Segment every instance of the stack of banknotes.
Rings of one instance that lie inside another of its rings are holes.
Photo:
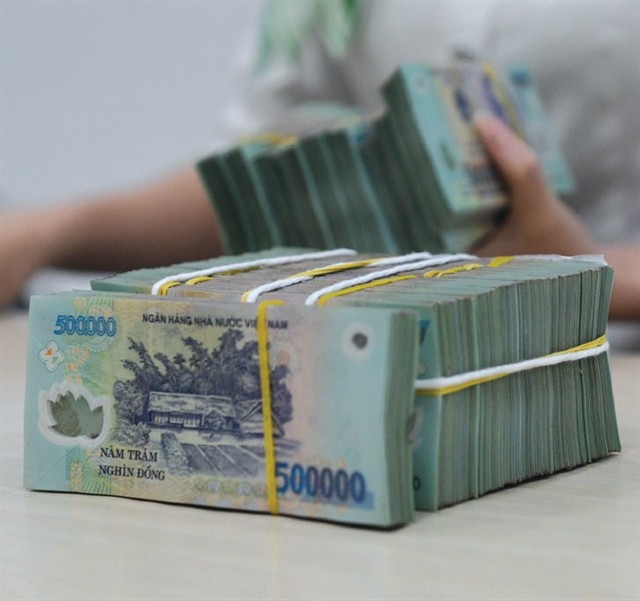
[[[32,298],[31,302],[25,436],[25,483],[28,488],[114,495],[272,513],[382,527],[398,526],[411,520],[414,508],[431,510],[461,502],[508,485],[594,461],[620,449],[610,379],[605,332],[612,271],[596,257],[523,256],[482,259],[464,254],[435,255],[425,252],[404,255],[362,254],[343,248],[328,251],[282,248],[238,256],[126,273],[93,282],[93,290]]]
[[[502,119],[536,149],[550,185],[560,193],[570,191],[573,185],[570,173],[555,141],[528,69],[516,66],[499,75],[491,66],[464,60],[447,68],[435,68],[421,63],[401,66],[381,89],[386,108],[381,114],[367,115],[344,107],[313,105],[293,113],[289,122],[207,158],[197,165],[219,217],[226,250],[231,254],[264,249],[282,245],[333,248],[344,245],[365,252],[403,253],[418,250],[456,252],[473,248],[494,226],[507,202],[499,176],[493,168],[474,129],[473,116],[479,113],[491,113]]]

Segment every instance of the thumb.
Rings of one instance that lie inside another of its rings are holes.
[[[505,180],[512,203],[511,210],[518,211],[525,205],[532,203],[539,205],[545,202],[549,194],[549,190],[539,163],[536,153],[507,126],[499,119],[491,115],[483,115],[475,118],[474,123],[477,131],[485,148]]]

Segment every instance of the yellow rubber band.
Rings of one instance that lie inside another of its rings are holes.
[[[498,256],[494,257],[489,261],[487,266],[492,268],[496,268],[513,261],[516,258],[513,256]]]
[[[335,273],[370,265],[377,262],[380,259],[368,259],[354,262],[348,262],[340,264],[312,269],[294,274],[283,279],[282,281],[293,280],[301,278],[309,278],[301,281],[307,281],[312,278],[319,276]],[[244,292],[241,297],[241,302],[245,303],[254,291],[256,289],[252,289]],[[279,289],[280,288],[275,288],[270,291]]]
[[[247,299],[251,291],[252,290],[248,290],[243,293],[241,297],[241,301],[242,303],[246,303],[248,302]]]
[[[315,277],[348,270],[366,266],[376,262],[379,259],[371,259],[367,260],[364,260],[344,263],[339,265],[329,266],[312,269],[290,276],[291,278],[304,277]]]
[[[484,383],[503,378],[518,372],[506,371],[505,372],[470,380],[466,382],[449,386],[429,388],[416,388],[415,393],[420,396],[444,396],[450,394]],[[590,350],[606,344],[606,334],[588,342],[562,351],[551,353],[542,357],[542,359]]]
[[[173,281],[163,284],[158,291],[158,295],[162,296],[166,295],[169,288],[181,285],[196,285],[203,282],[212,280],[213,276],[201,276],[192,278],[183,282],[181,281]],[[234,275],[238,273],[242,273],[259,269],[259,267],[249,267],[251,268],[232,269],[217,274],[223,276]]]
[[[401,276],[397,276],[381,279],[347,288],[333,292],[329,292],[318,299],[317,304],[322,306],[328,301],[333,298],[353,293],[362,290],[388,284],[403,280],[413,279],[418,276],[413,275],[405,275]]]
[[[606,335],[603,335],[593,340],[588,342],[566,350],[560,351],[546,355],[549,357],[557,356],[570,353],[593,349],[604,344],[606,341]]]
[[[177,286],[181,284],[181,282],[175,281],[171,281],[173,282],[168,282],[163,285],[158,291],[158,295],[163,296],[167,295],[167,293],[168,289]]]
[[[183,283],[186,285],[195,285],[202,282],[211,280],[214,279],[210,276],[202,276],[198,277],[195,277],[190,279]]]
[[[510,374],[505,372],[503,373],[476,379],[463,383],[455,385],[437,388],[417,388],[415,392],[420,396],[444,396],[450,394],[484,383],[503,378]]]
[[[446,275],[451,275],[456,273],[468,271],[484,267],[482,264],[476,263],[471,263],[465,265],[453,267],[448,269],[440,270],[431,270],[425,273],[423,277],[428,278],[438,278],[442,277]]]
[[[264,434],[265,462],[267,493],[267,504],[269,512],[273,514],[279,514],[279,509],[275,471],[275,449],[273,437],[273,426],[272,417],[270,371],[268,349],[268,333],[267,310],[269,306],[285,304],[280,300],[268,300],[259,303],[257,314],[257,331],[260,377],[262,397],[263,426]]]
[[[424,274],[424,278],[439,278],[447,275],[451,275],[456,273],[478,269],[484,267],[484,265],[477,263],[471,263],[465,265],[453,267],[448,269],[440,270],[430,270]],[[515,260],[513,256],[499,256],[493,258],[487,263],[487,267],[496,268]]]

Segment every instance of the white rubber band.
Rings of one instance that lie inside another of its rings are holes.
[[[151,295],[157,295],[160,289],[165,285],[172,282],[177,282],[181,283],[193,278],[200,277],[207,277],[215,274],[232,270],[275,265],[280,265],[310,260],[322,259],[342,255],[356,255],[357,251],[344,248],[333,250],[267,258],[237,263],[222,265],[195,271],[168,276],[160,280],[153,285],[151,291]]]
[[[408,271],[418,270],[428,267],[440,265],[463,260],[476,260],[476,256],[465,254],[459,254],[455,255],[443,255],[432,257],[428,259],[398,266],[342,281],[318,290],[311,294],[305,301],[305,305],[313,305],[324,295],[355,286],[391,276]]]
[[[313,279],[316,276],[310,275],[302,275],[297,277],[288,277],[261,285],[247,292],[243,297],[243,301],[247,303],[255,303],[261,294],[277,290]],[[369,264],[369,266],[391,265],[405,263],[421,258],[433,257],[433,254],[426,252],[412,253],[400,256],[387,257],[376,260]],[[341,262],[318,268],[319,270],[328,269],[339,268],[346,264]]]
[[[380,266],[387,265],[392,265],[406,263],[424,259],[432,258],[434,254],[427,252],[415,252],[402,255],[382,258],[375,261],[373,264]]]
[[[540,367],[556,365],[562,363],[575,361],[600,354],[609,350],[609,343],[605,342],[598,346],[590,349],[571,352],[552,354],[547,356],[499,366],[477,370],[452,376],[418,380],[415,383],[415,388],[435,390],[463,385],[476,380],[481,380],[495,376],[504,376]]]

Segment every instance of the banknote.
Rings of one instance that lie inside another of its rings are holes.
[[[420,63],[403,65],[386,84],[383,89],[389,110],[389,118],[396,123],[402,139],[415,138],[415,145],[414,160],[422,172],[428,169],[428,179],[416,173],[413,177],[415,188],[423,190],[421,196],[431,198],[437,221],[443,226],[475,214],[481,214],[506,206],[506,197],[500,179],[475,131],[472,121],[477,112],[491,112],[503,118],[508,112],[494,82],[479,65],[462,63],[449,67],[437,68]],[[440,194],[429,193],[425,186],[435,184]]]
[[[411,520],[413,509],[411,446],[407,432],[412,412],[417,342],[416,320],[412,312],[369,309],[240,305],[112,293],[80,292],[32,298],[30,309],[27,392],[25,410],[25,486],[32,489],[112,495],[196,505],[272,513],[382,527],[398,526]]]
[[[522,66],[499,70],[489,64],[475,61],[460,61],[445,67],[437,67],[424,64],[409,64],[401,66],[383,88],[388,108],[389,118],[396,121],[404,139],[409,139],[417,134],[429,160],[432,176],[439,182],[443,197],[442,210],[462,216],[506,205],[506,198],[501,179],[489,158],[473,126],[474,115],[490,113],[502,120],[536,150],[549,183],[557,192],[568,192],[572,186],[571,175],[553,135],[549,121],[529,71]],[[420,185],[420,179],[416,178],[416,185]]]
[[[530,70],[525,65],[513,65],[506,70],[504,81],[514,106],[518,113],[523,130],[524,137],[537,153],[543,170],[548,180],[556,192],[563,194],[572,192],[576,186],[567,162],[564,157],[541,98],[534,84],[534,77]]]

